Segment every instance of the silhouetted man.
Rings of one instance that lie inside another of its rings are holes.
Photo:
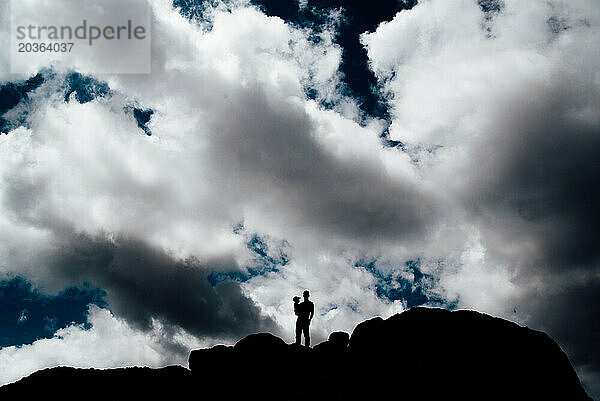
[[[310,322],[314,315],[314,305],[309,299],[309,291],[305,290],[303,293],[304,302],[300,303],[295,303],[294,307],[294,311],[297,316],[296,327],[296,344],[301,345],[301,336],[304,332],[305,345],[306,347],[310,346],[310,341],[309,328]]]

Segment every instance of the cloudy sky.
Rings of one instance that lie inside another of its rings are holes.
[[[600,396],[600,105],[600,4],[595,0],[392,0],[373,2],[330,0],[149,0],[152,24],[151,74],[94,74],[80,66],[32,64],[25,74],[9,74],[7,52],[0,53],[0,368],[0,384],[10,383],[40,368],[62,365],[97,367],[186,365],[189,349],[233,342],[252,332],[270,331],[292,342],[294,319],[291,298],[309,288],[317,311],[311,327],[315,344],[334,330],[351,330],[360,321],[378,315],[386,317],[417,305],[474,309],[545,331],[565,349],[590,395]],[[5,47],[10,37],[3,31],[0,41]]]

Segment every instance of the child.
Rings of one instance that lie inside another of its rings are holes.
[[[298,315],[298,311],[299,305],[300,297],[296,296],[294,298],[293,296],[294,307],[294,311],[295,315]]]

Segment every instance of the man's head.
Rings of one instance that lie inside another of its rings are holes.
[[[303,296],[305,300],[308,300],[309,296],[309,292],[310,291],[306,290],[303,292]]]

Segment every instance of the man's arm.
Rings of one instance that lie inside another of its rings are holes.
[[[309,321],[312,320],[312,319],[314,315],[314,305],[312,302],[310,305]]]

